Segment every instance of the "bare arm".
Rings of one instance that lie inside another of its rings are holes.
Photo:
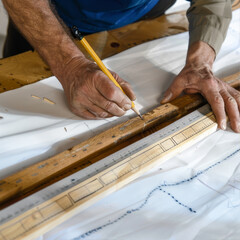
[[[19,1],[15,0],[3,0],[3,3],[11,18],[17,27],[29,42],[37,51],[47,64],[50,66],[51,70],[61,83],[63,87],[71,110],[76,114],[85,118],[89,118],[93,119],[105,117],[110,117],[114,115],[119,116],[123,115],[131,106],[130,97],[133,101],[135,97],[128,83],[115,74],[115,77],[126,93],[128,93],[129,98],[121,92],[98,68],[94,63],[86,59],[68,34],[67,29],[57,18],[52,10],[48,0],[23,0]]]
[[[83,55],[66,32],[62,25],[56,17],[50,7],[48,0],[35,1],[27,0],[22,1],[10,0],[3,0],[3,3],[10,16],[15,24],[29,42],[38,52],[51,68],[54,74],[58,75],[61,71],[62,67],[70,61],[75,57],[84,57]]]

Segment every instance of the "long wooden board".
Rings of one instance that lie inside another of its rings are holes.
[[[214,116],[211,112],[195,121],[191,124],[180,130],[162,139],[155,142],[134,154],[130,156],[126,154],[126,158],[110,167],[100,172],[96,172],[94,176],[90,177],[77,185],[38,205],[31,208],[20,215],[5,223],[0,226],[0,239],[8,240],[19,239],[31,239],[43,234],[64,221],[78,213],[95,202],[124,186],[155,166],[167,160],[171,157],[196,143],[217,130],[217,124]]]

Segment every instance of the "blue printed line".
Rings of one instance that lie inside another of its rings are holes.
[[[209,171],[209,170],[226,161],[239,152],[240,152],[240,148],[225,158],[220,161],[219,161],[203,170],[199,171],[193,176],[187,179],[174,183],[165,183],[158,186],[151,190],[145,198],[145,200],[136,208],[128,210],[123,214],[119,217],[114,220],[110,220],[105,224],[93,229],[88,231],[73,239],[74,240],[78,240],[83,239],[91,235],[92,234],[97,232],[105,228],[118,222],[127,216],[135,212],[139,211],[146,206],[149,200],[153,195],[155,192],[160,191],[166,194],[170,197],[177,203],[181,206],[187,208],[190,212],[195,213],[197,212],[181,202],[177,199],[169,192],[163,189],[165,187],[170,187],[177,186],[182,184],[191,182],[192,181],[201,175]]]

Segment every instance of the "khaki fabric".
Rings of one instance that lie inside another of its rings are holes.
[[[192,0],[191,5],[187,12],[187,16],[189,21],[189,32],[190,36],[189,45],[197,41],[202,41],[207,43],[215,50],[216,54],[218,53],[224,40],[226,36],[227,30],[232,17],[232,5],[235,0]]]

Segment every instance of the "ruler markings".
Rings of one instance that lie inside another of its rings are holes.
[[[120,153],[114,154],[115,160],[118,159],[123,160],[119,162],[114,161],[114,166],[109,166],[112,164],[103,164],[108,168],[96,174],[98,176],[89,182],[87,179],[82,181],[83,184],[76,182],[77,186],[72,186],[73,184],[66,185],[65,188],[60,188],[67,190],[66,195],[62,196],[59,199],[56,195],[50,204],[41,203],[41,200],[37,201],[41,206],[35,206],[32,203],[33,209],[22,208],[18,213],[21,216],[17,216],[13,206],[11,215],[5,217],[0,217],[1,223],[5,223],[4,228],[0,227],[0,234],[7,240],[11,240],[21,236],[27,232],[37,227],[51,219],[59,215],[63,214],[66,210],[74,208],[76,204],[84,200],[85,201],[97,193],[103,191],[105,187],[114,185],[115,182],[119,181],[123,178],[150,162],[161,155],[166,153],[170,150],[178,147],[178,145],[191,138],[196,134],[204,130],[213,124],[216,124],[212,113],[208,116],[207,116],[172,136],[166,139],[161,140],[154,144],[143,143],[147,141],[142,141],[143,145],[137,148],[138,152],[133,151],[135,144],[130,145],[126,154],[123,154],[125,149],[119,150]],[[197,117],[188,120],[190,122],[194,121],[198,118]],[[166,133],[158,135],[163,137],[167,135]],[[68,179],[76,176],[76,174],[71,175]],[[172,133],[173,128],[166,132]],[[25,215],[27,210],[32,213]],[[54,196],[54,194],[49,194],[48,197]],[[11,210],[12,205],[7,208]],[[149,140],[150,136],[145,139]],[[12,217],[12,221],[8,221]],[[14,217],[18,219],[16,222]],[[33,220],[31,224],[31,219]]]

